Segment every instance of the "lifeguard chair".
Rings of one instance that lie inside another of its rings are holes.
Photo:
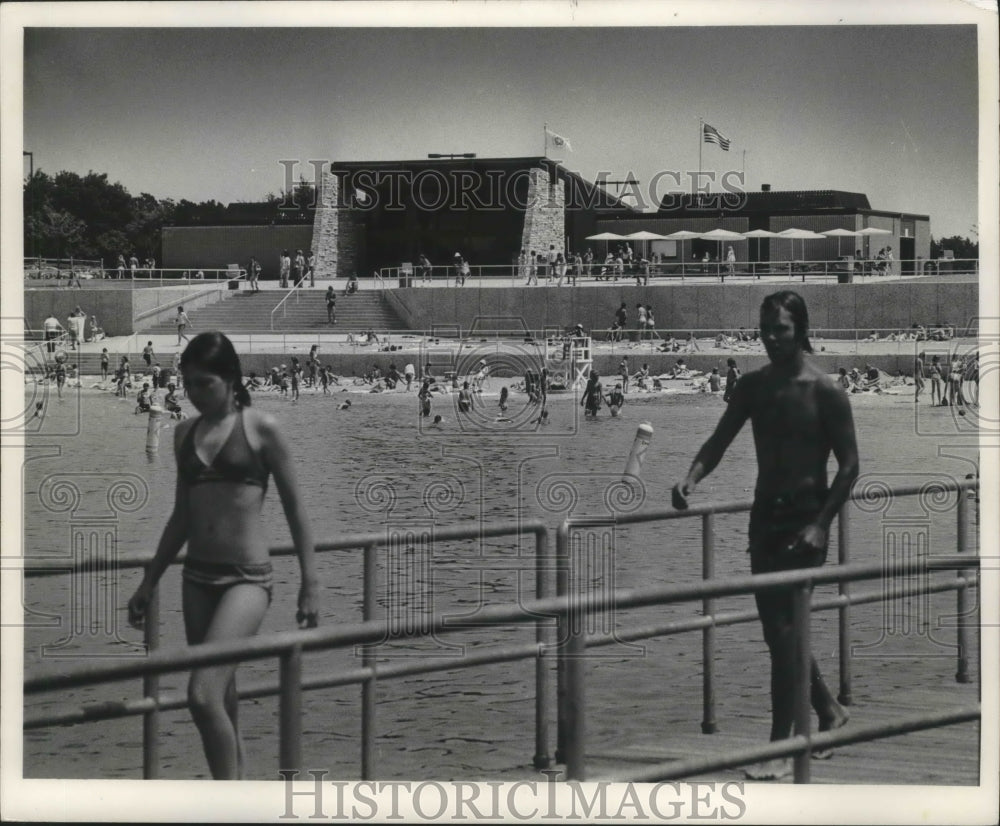
[[[585,388],[592,368],[592,341],[590,336],[569,335],[559,339],[546,338],[546,347],[545,360],[551,374],[563,373],[568,382],[574,390]]]

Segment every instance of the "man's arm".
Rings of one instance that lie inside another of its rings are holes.
[[[673,506],[677,509],[684,509],[688,508],[687,497],[695,488],[700,481],[712,472],[721,460],[726,450],[750,416],[750,394],[747,385],[753,383],[744,381],[736,385],[731,400],[713,433],[702,446],[695,458],[684,481],[673,488],[672,495]]]

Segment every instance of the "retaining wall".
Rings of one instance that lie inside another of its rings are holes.
[[[609,329],[620,304],[625,301],[630,324],[636,320],[636,303],[651,304],[658,329],[675,330],[756,328],[761,300],[784,284],[722,284],[651,285],[645,288],[622,284],[596,288],[542,287],[480,288],[470,287],[404,288],[391,291],[398,300],[391,303],[411,330],[430,330],[436,325],[460,325],[464,333],[479,319],[479,327],[516,327],[522,324],[528,329],[565,328],[580,323],[588,330]],[[977,282],[952,283],[900,281],[882,284],[788,284],[806,300],[813,329],[905,329],[916,323],[929,327],[944,322],[963,329],[979,315]]]
[[[60,289],[26,290],[24,294],[24,316],[26,329],[40,330],[45,318],[52,314],[65,326],[68,315],[79,305],[88,317],[95,316],[107,336],[124,336],[153,325],[166,314],[171,315],[176,311],[170,307],[135,324],[135,317],[165,304],[180,302],[190,309],[217,302],[227,296],[227,287],[224,281],[217,287],[193,286],[132,289]]]

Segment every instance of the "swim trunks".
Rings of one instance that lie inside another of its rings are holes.
[[[751,571],[755,574],[820,566],[826,561],[827,547],[819,551],[806,551],[793,546],[800,532],[807,526],[814,523],[823,505],[827,492],[823,490],[780,495],[770,500],[756,500],[750,512],[748,552],[751,556]]]
[[[272,599],[273,583],[273,568],[271,562],[251,564],[216,563],[187,558],[183,564],[182,577],[187,582],[212,590],[223,591],[233,586],[245,584],[258,585],[267,592],[269,605]]]

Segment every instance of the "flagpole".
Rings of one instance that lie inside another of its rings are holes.
[[[543,129],[543,157],[547,157],[547,137],[548,131],[547,126],[547,122],[544,122]]]
[[[698,178],[696,182],[696,187],[700,187],[700,178],[702,171],[702,150],[704,130],[703,128],[704,122],[702,118],[699,118],[699,134],[698,138],[699,154],[699,161]]]

